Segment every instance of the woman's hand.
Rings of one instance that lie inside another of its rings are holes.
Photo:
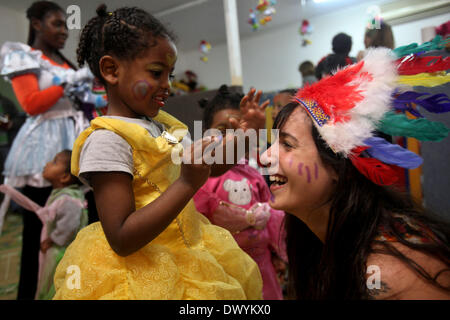
[[[245,131],[248,129],[253,129],[257,130],[265,128],[265,123],[266,119],[265,112],[265,108],[269,105],[270,101],[269,99],[260,105],[259,106],[259,101],[263,92],[260,89],[255,96],[256,89],[252,88],[242,99],[240,103],[241,118],[239,120],[234,118],[230,118],[230,122],[235,129],[241,129]]]

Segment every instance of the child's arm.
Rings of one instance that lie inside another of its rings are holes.
[[[45,112],[55,104],[64,94],[64,88],[61,86],[51,86],[45,90],[40,90],[38,80],[35,74],[29,73],[12,78],[12,86],[18,100],[25,111],[30,115],[36,115]]]
[[[56,210],[55,222],[55,226],[54,230],[50,233],[49,237],[53,243],[59,246],[65,246],[69,245],[71,241],[75,238],[76,234],[80,227],[80,221],[82,213],[83,207],[83,203],[79,200],[78,200],[66,195],[63,195],[53,202],[51,206],[55,206]]]
[[[238,120],[234,118],[230,118],[229,120],[235,130],[241,129],[245,132],[249,129],[254,129],[257,135],[256,140],[258,143],[259,137],[258,130],[265,128],[265,109],[271,100],[267,100],[260,105],[259,102],[263,91],[258,91],[255,96],[256,89],[251,88],[249,92],[243,97],[240,103],[241,118]],[[213,164],[211,167],[211,176],[220,176],[230,169],[243,157],[247,157],[251,149],[258,146],[250,146],[248,135],[244,138],[234,135],[226,135],[222,144],[224,158],[222,160],[222,164]],[[226,164],[227,149],[232,149],[234,157],[232,164]],[[238,145],[241,143],[245,143],[245,150],[239,150]]]
[[[99,217],[107,239],[112,249],[120,256],[128,256],[149,243],[161,233],[177,216],[207,179],[210,173],[210,165],[203,164],[182,164],[180,177],[171,185],[156,199],[144,207],[136,211],[132,183],[132,178],[129,174],[120,172],[100,172],[92,173],[91,180]],[[203,140],[202,145],[203,150],[210,142]],[[193,150],[190,155],[194,156]],[[195,163],[192,158],[191,163]]]

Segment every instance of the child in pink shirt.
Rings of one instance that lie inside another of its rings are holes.
[[[262,175],[255,169],[249,166],[246,159],[242,159],[238,164],[221,176],[217,177],[210,177],[194,196],[194,200],[197,210],[205,215],[212,223],[220,226],[230,231],[241,248],[253,258],[259,266],[263,281],[263,298],[267,300],[283,300],[283,292],[277,274],[275,264],[284,266],[287,261],[284,232],[282,224],[285,212],[272,209],[268,204],[270,193],[269,189]],[[204,100],[201,106],[205,108],[204,117],[204,122],[207,129],[212,128],[219,129],[225,136],[225,130],[233,128],[228,119],[233,118],[240,118],[239,104],[242,97],[239,93],[229,93],[227,86],[222,86],[215,97],[208,103]]]

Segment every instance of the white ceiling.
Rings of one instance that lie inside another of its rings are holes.
[[[197,49],[201,40],[208,40],[212,46],[226,42],[226,37],[223,0],[102,0],[61,0],[56,2],[64,8],[73,4],[80,6],[82,24],[86,23],[95,13],[97,6],[102,3],[107,4],[109,11],[124,6],[138,6],[156,15],[172,29],[178,37],[177,46],[180,51],[185,51]],[[302,6],[302,0],[278,0],[275,6],[276,11],[272,21],[255,32],[261,32],[297,22],[300,26],[302,19],[306,19],[365,2],[374,2],[374,0],[331,0],[321,3],[316,3],[312,0],[305,0],[306,5]],[[247,22],[249,15],[249,9],[254,7],[258,4],[258,0],[236,0],[238,13],[240,37],[245,38],[255,33]],[[10,1],[2,5],[24,12],[34,0],[18,0]],[[160,16],[159,13],[190,4],[194,4],[184,9]],[[381,0],[378,2],[392,2],[396,0]]]

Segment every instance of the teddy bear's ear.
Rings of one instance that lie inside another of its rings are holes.
[[[229,179],[228,179],[224,182],[223,187],[225,191],[230,191],[232,186],[233,180]]]

